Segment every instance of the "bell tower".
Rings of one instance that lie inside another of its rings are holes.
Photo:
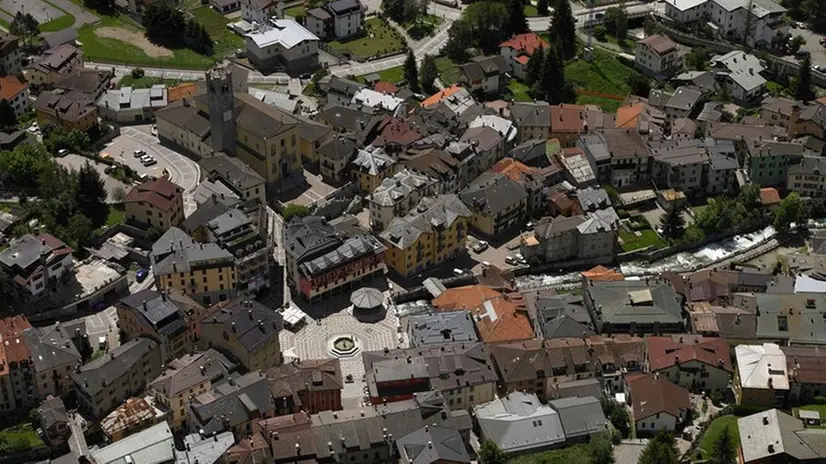
[[[234,98],[232,82],[232,74],[229,68],[223,67],[217,67],[207,72],[206,76],[210,126],[211,126],[211,143],[213,150],[231,154],[235,154],[237,131],[233,112],[234,106]]]

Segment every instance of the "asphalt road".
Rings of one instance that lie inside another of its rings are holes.
[[[121,128],[121,135],[116,138],[103,150],[114,159],[120,161],[134,169],[140,174],[145,174],[157,177],[163,175],[164,170],[168,171],[170,181],[182,187],[185,193],[185,213],[189,216],[197,207],[191,196],[191,192],[198,184],[200,180],[200,170],[197,163],[183,155],[160,144],[156,137],[151,134],[149,124],[141,126],[130,126]],[[134,157],[133,152],[139,149],[144,150],[158,161],[156,165],[148,167],[143,166],[138,158]]]
[[[49,0],[49,2],[61,9],[69,13],[75,17],[75,22],[73,27],[77,28],[85,24],[91,24],[96,22],[100,19],[98,16],[85,9],[69,0]]]
[[[826,68],[826,47],[820,45],[819,41],[822,36],[807,29],[791,29],[790,32],[793,36],[801,35],[806,41],[806,45],[802,46],[811,53],[811,58],[812,64]],[[786,58],[792,59],[790,56]]]

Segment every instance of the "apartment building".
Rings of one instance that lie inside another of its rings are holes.
[[[250,23],[265,24],[273,17],[284,18],[284,0],[242,0],[241,5],[241,17],[246,21]]]
[[[648,372],[657,373],[662,377],[690,391],[710,391],[717,390],[724,393],[729,386],[733,373],[733,369],[729,353],[729,347],[724,339],[687,334],[681,335],[676,335],[658,337],[654,336],[646,337]]]
[[[48,124],[59,125],[71,130],[87,131],[98,124],[98,108],[94,100],[82,92],[76,91],[71,91],[64,94],[59,94],[48,92],[41,92],[33,104],[38,123],[42,126]]]
[[[160,375],[162,363],[160,347],[155,341],[147,338],[137,338],[111,350],[94,360],[76,369],[72,376],[80,409],[97,418],[102,418],[121,404],[126,399],[143,391],[149,381]]]
[[[420,201],[424,197],[435,193],[435,182],[426,176],[404,169],[383,180],[368,198],[370,218],[370,226],[374,232],[378,232],[388,227],[394,218],[407,215]]]
[[[613,258],[619,230],[619,218],[613,208],[608,208],[570,217],[558,216],[551,218],[544,218],[540,221],[532,232],[522,238],[521,245],[522,254],[527,258],[536,258],[547,263],[568,261],[574,259],[593,264],[610,262]]]
[[[439,391],[446,400],[448,408],[452,410],[466,409],[494,400],[498,379],[489,355],[482,342],[470,343],[453,342],[435,346],[363,352],[363,356],[368,390],[372,404],[390,403],[412,399],[422,392]]]
[[[756,56],[735,50],[724,55],[714,56],[711,60],[713,70],[723,75],[730,95],[736,101],[742,104],[748,104],[756,102],[765,92],[767,81],[761,74],[765,70],[763,62]]]
[[[19,238],[12,240],[7,248],[0,253],[0,263],[3,272],[13,280],[17,295],[24,301],[35,301],[45,297],[57,289],[59,285],[71,279],[74,266],[72,248],[50,234],[43,233],[35,237],[30,234],[26,234]]]
[[[235,272],[235,257],[230,253],[216,244],[210,243],[195,243],[173,251],[161,261],[156,263],[153,270],[158,290],[170,292],[174,290],[182,293],[206,306],[234,298],[238,287],[238,283]]]
[[[547,387],[548,397],[553,396],[559,391],[563,390],[562,386],[598,377],[606,391],[616,393],[624,390],[624,375],[641,371],[645,365],[645,344],[642,338],[621,334],[612,337],[596,335],[584,337],[551,339],[544,342],[550,358],[557,360],[564,360],[564,365],[560,361],[550,375],[546,375],[546,381],[552,387]]]
[[[357,183],[361,192],[370,193],[374,191],[384,179],[392,175],[394,171],[395,159],[388,155],[383,148],[369,146],[363,149],[359,149],[355,157],[350,162],[351,169],[350,178]]]
[[[30,85],[49,87],[56,84],[66,76],[70,75],[75,69],[83,67],[82,51],[78,48],[69,44],[63,44],[53,48],[46,50],[40,57],[29,64],[23,69],[23,73]]]
[[[34,380],[34,373],[29,350],[22,332],[32,327],[27,318],[21,314],[16,316],[0,319],[0,360],[3,368],[0,372],[0,411],[7,414],[19,410],[25,410],[33,408],[38,404],[39,400]]]
[[[478,58],[459,66],[459,82],[466,88],[472,92],[481,92],[485,94],[496,94],[500,93],[507,83],[506,74],[510,69],[504,57],[500,55]]]
[[[635,52],[635,66],[649,76],[665,77],[669,76],[682,67],[682,59],[677,46],[669,37],[658,34],[648,36],[644,39],[637,41]]]
[[[233,208],[211,220],[206,225],[206,240],[212,243],[216,243],[235,257],[235,274],[239,289],[255,292],[270,286],[270,270],[272,258],[272,247],[265,235],[265,231],[259,230],[252,220],[239,209]]]
[[[115,305],[118,316],[118,327],[128,340],[144,337],[150,338],[159,344],[164,363],[193,351],[197,341],[196,330],[196,316],[204,311],[203,307],[190,298],[174,290],[169,292],[146,289],[130,295],[118,301]]]
[[[344,387],[344,382],[339,359],[320,359],[318,360],[296,360],[290,363],[268,369],[265,374],[269,380],[275,400],[279,415],[303,411],[312,414],[330,410],[335,411],[342,409],[341,394]],[[288,407],[282,408],[285,403]]]
[[[663,278],[650,278],[643,280],[599,281],[584,281],[582,287],[583,298],[597,332],[605,334],[614,333],[648,334],[669,332],[674,333],[685,332],[686,322],[681,301],[670,282]]]
[[[155,111],[168,106],[166,84],[156,84],[147,89],[136,89],[128,86],[109,90],[98,101],[99,113],[103,119],[123,124],[132,124],[153,121]]]
[[[225,382],[212,386],[211,390],[194,397],[187,405],[188,425],[191,430],[203,430],[205,437],[231,430],[237,439],[250,436],[253,432],[257,432],[257,421],[275,416],[274,404],[266,376],[261,371],[257,370],[236,378],[231,377]]]
[[[283,69],[290,73],[310,72],[319,67],[318,58],[319,38],[311,32],[293,20],[283,19],[270,19],[267,28],[246,35],[246,49],[250,62],[258,69],[270,70],[275,69]]]
[[[19,37],[4,32],[0,37],[0,76],[13,75],[20,75],[22,71],[19,47]]]
[[[771,343],[764,343],[760,345],[739,345],[734,348],[735,362],[736,367],[732,384],[737,404],[746,404],[756,406],[767,406],[784,405],[790,391],[789,378],[789,373],[786,356],[777,344]]]
[[[787,173],[786,186],[787,190],[798,192],[801,196],[815,198],[823,198],[826,185],[826,165],[820,157],[802,157],[799,163],[788,167]]]
[[[242,201],[257,200],[263,203],[266,202],[266,179],[238,158],[223,153],[218,155],[199,159],[198,165],[206,172],[208,179],[219,180],[235,192]]]
[[[215,349],[209,349],[203,352],[188,353],[169,362],[162,373],[148,383],[148,390],[158,405],[168,411],[167,421],[174,432],[187,428],[187,417],[186,407],[192,397],[211,391],[213,385],[219,384],[229,379],[231,374],[235,372],[238,365]]]
[[[281,365],[283,361],[280,347],[279,334],[283,327],[283,318],[280,313],[256,301],[237,299],[223,305],[210,317],[203,321],[202,334],[203,340],[206,345],[229,354],[249,371]]]
[[[528,195],[522,187],[503,174],[487,171],[469,184],[459,195],[460,199],[470,210],[472,214],[469,225],[481,233],[492,237],[509,228],[513,227],[526,217],[527,211]]]
[[[386,249],[385,259],[388,266],[402,276],[411,276],[456,257],[460,253],[464,252],[465,243],[471,218],[471,210],[454,194],[423,198],[409,215],[395,218],[379,237]]]
[[[474,407],[473,412],[479,424],[480,434],[480,439],[493,441],[499,448],[508,453],[528,453],[564,445],[566,439],[559,413],[548,405],[543,403],[533,394],[521,392],[513,392],[503,397],[498,398],[487,404]]]
[[[359,0],[338,0],[325,4],[321,7],[309,9],[306,13],[304,24],[311,33],[323,40],[336,40],[350,37],[356,35],[361,31],[364,21],[366,9]]]
[[[145,182],[131,189],[124,199],[125,212],[127,220],[138,224],[163,230],[179,225],[184,218],[183,201],[183,189],[163,177]]]
[[[384,258],[386,247],[372,235],[360,234],[349,237],[338,231],[322,217],[309,216],[304,218],[294,217],[284,228],[284,245],[286,260],[285,271],[287,275],[287,284],[306,300],[315,301],[355,287],[362,283],[385,273],[386,269]]]
[[[12,107],[14,111],[15,117],[19,117],[28,111],[31,105],[29,97],[29,87],[27,83],[22,82],[14,75],[0,77],[0,99],[6,100]]]
[[[670,0],[666,2],[665,15],[677,22],[682,24],[700,21],[709,21],[717,27],[721,37],[736,43],[744,43],[751,47],[769,48],[773,44],[789,35],[789,25],[783,18],[787,10],[772,0],[741,0],[735,1],[713,0]]]
[[[802,145],[794,143],[755,140],[751,139],[746,142],[745,166],[751,182],[761,186],[770,187],[788,187],[789,171],[793,166],[800,163],[806,153],[806,148]]]
[[[83,357],[73,339],[74,335],[65,324],[56,324],[45,327],[24,329],[22,333],[22,340],[28,350],[30,357],[30,366],[37,397],[41,402],[51,396],[62,397],[68,394],[73,388],[72,373],[76,366],[82,363]]]
[[[529,33],[519,34],[500,44],[500,54],[504,57],[512,75],[523,80],[526,76],[527,65],[530,58],[535,52],[543,53],[550,45],[536,33],[530,32]]]
[[[511,118],[514,122],[518,130],[518,145],[531,140],[537,139],[546,140],[550,138],[551,120],[551,107],[547,102],[541,101],[535,102],[511,102],[508,109],[510,113]]]

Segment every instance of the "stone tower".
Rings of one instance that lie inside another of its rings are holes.
[[[232,74],[229,68],[217,67],[207,72],[206,76],[210,126],[211,126],[211,142],[213,150],[231,154],[235,154],[237,131],[233,112],[234,104],[234,98],[232,80]]]

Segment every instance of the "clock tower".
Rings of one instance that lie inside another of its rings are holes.
[[[211,131],[211,143],[213,150],[235,155],[237,131],[233,111],[235,105],[232,82],[232,75],[228,67],[218,67],[206,72],[207,93]]]

